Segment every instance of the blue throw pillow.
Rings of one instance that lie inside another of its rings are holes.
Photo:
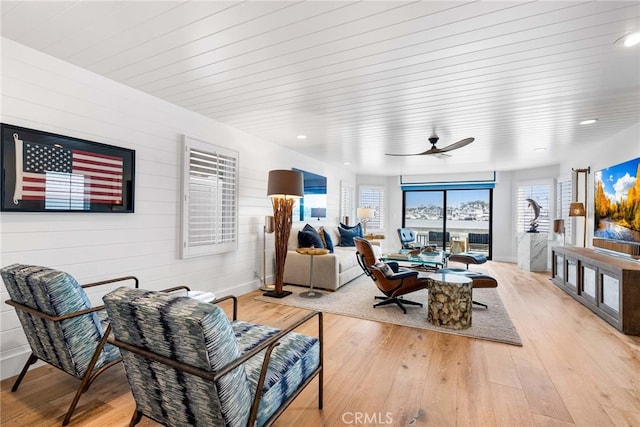
[[[312,226],[308,224],[307,224],[303,227],[302,231],[316,232],[317,234],[317,230]]]
[[[338,228],[342,228],[346,230],[356,230],[358,233],[359,234],[355,237],[359,237],[363,238],[364,236],[361,222],[353,226],[348,226],[342,223],[340,223],[340,227]]]
[[[298,234],[298,246],[301,248],[308,248],[312,247],[317,248],[324,248],[322,241],[318,233],[314,230],[313,232],[309,231],[305,231],[303,228]]]
[[[355,246],[354,237],[361,237],[361,231],[355,228],[349,229],[345,229],[341,227],[337,227],[340,234],[340,246]]]

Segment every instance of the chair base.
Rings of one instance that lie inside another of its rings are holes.
[[[404,305],[423,306],[423,304],[414,301],[402,299],[401,297],[388,297],[376,296],[375,299],[380,299],[382,301],[373,305],[374,308],[391,304],[395,304],[402,309],[403,313],[406,314],[406,309]]]

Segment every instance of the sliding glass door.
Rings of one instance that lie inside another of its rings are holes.
[[[434,244],[440,249],[452,252],[471,251],[484,253],[487,257],[491,259],[492,189],[440,189],[436,190],[404,190],[403,195],[403,227],[412,228],[418,237],[418,242],[422,244]]]

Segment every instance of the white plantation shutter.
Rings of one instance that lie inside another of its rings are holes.
[[[183,144],[183,213],[182,258],[186,258],[198,256],[232,251],[237,248],[238,156],[237,152],[185,137]]]
[[[384,186],[368,186],[364,185],[360,187],[360,199],[358,207],[374,208],[374,218],[367,222],[367,231],[378,230],[382,230],[384,227]],[[358,217],[357,221],[359,221]]]
[[[528,206],[527,198],[532,199],[538,203],[541,207],[540,215],[537,221],[539,225],[537,229],[539,233],[550,233],[550,218],[549,214],[550,200],[550,185],[544,184],[542,185],[519,186],[517,197],[518,202],[517,211],[517,232],[527,232],[530,228],[530,222],[534,217],[533,209]]]
[[[569,216],[569,207],[572,199],[571,186],[571,180],[566,180],[564,181],[558,181],[557,185],[556,198],[557,215],[556,218],[560,219],[564,219],[565,233],[564,238],[566,242],[571,242],[572,230],[572,222]]]
[[[340,221],[343,221],[344,217],[346,216],[350,217],[350,222],[357,223],[357,221],[354,222],[354,214],[355,210],[354,201],[354,188],[348,184],[344,183],[341,183],[341,193],[340,216]]]

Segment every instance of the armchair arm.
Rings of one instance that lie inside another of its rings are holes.
[[[135,284],[134,287],[137,288],[139,287],[139,281],[137,277],[133,276],[125,276],[123,277],[115,278],[97,282],[81,285],[82,288],[87,288],[101,285],[108,284],[121,281],[133,280]]]
[[[6,300],[5,303],[17,309],[48,320],[56,322],[88,314],[90,313],[104,310],[104,305],[97,306],[82,310],[57,316],[50,315],[41,311],[12,300]],[[81,288],[88,288],[113,283],[122,281],[133,280],[135,284],[135,288],[138,288],[139,280],[134,276],[126,276],[82,285]]]
[[[399,263],[395,261],[387,261],[385,262],[396,274],[399,270],[400,271]]]
[[[238,305],[237,297],[232,295],[227,295],[229,296],[224,296],[220,298],[216,298],[216,300],[212,303],[217,304],[226,300],[232,299],[233,303],[233,315],[232,320],[237,320],[237,303]]]
[[[414,270],[398,270],[400,271],[396,272],[391,276],[387,277],[389,281],[390,280],[395,280],[402,279],[415,276],[418,276],[418,272]]]

